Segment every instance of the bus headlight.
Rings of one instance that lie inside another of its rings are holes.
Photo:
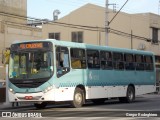
[[[52,88],[52,86],[50,86],[46,89],[48,89],[49,92]]]
[[[14,94],[14,90],[11,88],[8,90]]]
[[[45,88],[44,93],[48,92],[47,88],[46,90]]]
[[[44,94],[45,93],[49,91],[53,89],[52,88],[54,87],[50,86],[48,87],[44,90]]]

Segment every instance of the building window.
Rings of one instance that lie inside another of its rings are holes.
[[[158,28],[152,28],[152,43],[158,43]]]
[[[83,32],[78,31],[80,32],[72,32],[72,42],[84,43],[83,42]]]
[[[157,56],[156,54],[155,59],[156,64],[160,65],[160,56]]]
[[[49,39],[53,39],[60,40],[60,33],[49,33]]]

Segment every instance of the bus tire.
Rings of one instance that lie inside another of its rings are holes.
[[[84,93],[82,89],[78,88],[76,88],[74,93],[73,100],[72,102],[71,100],[71,103],[72,107],[77,108],[82,107],[82,106],[84,102]]]
[[[44,109],[47,105],[47,103],[45,102],[41,102],[43,103],[38,104],[40,103],[35,103],[34,106],[38,109]]]
[[[130,85],[127,89],[126,97],[119,97],[119,101],[122,103],[130,103],[134,101],[135,99],[135,91],[133,87],[131,86]]]
[[[133,87],[131,86],[129,86],[127,90],[126,102],[129,103],[133,102],[135,99],[135,91]]]

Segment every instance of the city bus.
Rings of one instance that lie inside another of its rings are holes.
[[[10,102],[23,102],[34,103],[35,108],[45,108],[48,103],[62,102],[66,102],[76,108],[81,107],[85,102],[89,100],[96,104],[101,104],[105,102],[108,98],[118,98],[120,102],[125,102],[130,103],[135,100],[135,96],[150,93],[156,92],[156,82],[155,61],[154,54],[151,52],[118,48],[103,46],[92,45],[83,43],[79,43],[50,39],[46,39],[44,40],[33,40],[13,43],[10,48],[10,53],[8,79],[8,90],[9,98]]]

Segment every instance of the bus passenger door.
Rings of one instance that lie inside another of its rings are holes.
[[[56,63],[57,73],[57,77],[61,77],[62,76],[70,71],[70,69],[69,65],[70,67],[69,62],[69,52],[67,47],[63,47],[59,46],[56,48]]]

